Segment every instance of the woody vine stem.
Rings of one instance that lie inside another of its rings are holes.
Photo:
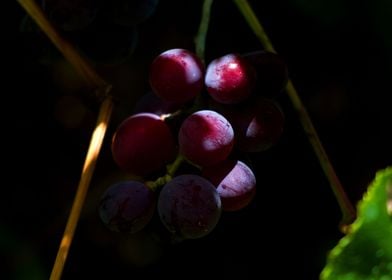
[[[46,34],[53,43],[65,57],[75,68],[94,92],[97,98],[102,101],[95,128],[91,138],[89,146],[83,167],[81,176],[71,210],[69,215],[64,233],[62,237],[53,268],[50,276],[50,280],[57,280],[61,278],[62,273],[75,232],[80,215],[96,165],[97,161],[107,129],[113,108],[113,101],[110,95],[111,85],[109,84],[97,74],[93,68],[76,50],[71,44],[62,38],[34,0],[17,0],[20,4]]]

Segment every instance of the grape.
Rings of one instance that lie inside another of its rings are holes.
[[[179,143],[180,151],[187,159],[196,164],[202,166],[212,165],[226,159],[232,150],[234,142],[234,133],[231,124],[221,115],[216,112],[208,110],[203,110],[194,113],[185,119],[180,128],[179,135]]]
[[[162,115],[172,113],[180,109],[182,104],[178,104],[174,102],[170,102],[163,99],[159,97],[152,92],[148,92],[148,93],[143,95],[138,101],[135,106],[134,111],[135,113],[139,113],[146,112],[153,113],[157,115]]]
[[[228,111],[228,117],[233,126],[236,136],[236,145],[241,151],[248,152],[258,152],[266,150],[276,143],[282,134],[284,122],[284,116],[278,105],[270,99],[260,98],[236,109]]]
[[[269,52],[263,51],[259,51],[243,55],[243,57],[252,64],[256,71],[257,75],[256,87],[255,91],[260,93],[264,95],[272,95],[281,92],[285,87],[288,81],[288,71],[287,66],[285,62],[282,57],[277,54]]]
[[[107,64],[111,65],[123,63],[125,61],[131,56],[136,48],[138,39],[138,32],[136,26],[129,27],[125,27],[102,21],[97,21],[89,28],[78,33],[71,34],[72,39],[87,57],[97,63]]]
[[[250,95],[254,86],[255,80],[255,71],[249,63],[239,55],[235,54],[229,54],[211,61],[207,68],[205,79],[205,83],[208,92],[212,98],[221,103],[226,104],[234,104],[247,99]]]
[[[166,51],[155,58],[151,66],[149,79],[151,87],[156,94],[165,100],[173,102],[184,103],[191,100],[202,91],[203,87],[204,68],[201,60],[196,55],[189,51],[184,49],[173,49]]]
[[[165,226],[169,231],[187,239],[193,239],[203,237],[212,231],[218,222],[221,214],[221,202],[218,194],[214,186],[208,180],[196,175],[180,175],[173,179],[163,187],[160,193],[158,201],[158,212],[161,220]]]
[[[242,209],[249,204],[255,195],[256,191],[256,179],[251,169],[247,165],[240,161],[232,160],[227,160],[215,165],[203,169],[202,176],[206,178],[214,184],[221,199],[222,205],[222,209],[226,211],[234,211]]]
[[[135,181],[123,181],[115,184],[109,187],[101,199],[99,206],[99,215],[104,224],[110,229],[114,231],[134,233],[144,228],[151,219],[155,209],[155,205],[156,201],[154,193],[143,183]]]
[[[43,0],[43,8],[46,13],[51,21],[53,22],[63,30],[68,31],[79,30],[84,28],[91,24],[95,18],[101,2],[100,0]]]
[[[113,21],[114,23],[126,26],[132,26],[140,23],[148,19],[154,13],[159,2],[159,0],[105,0],[103,8],[103,13]]]
[[[117,129],[112,141],[112,150],[113,158],[120,168],[137,175],[145,175],[158,170],[171,160],[173,159],[175,149],[173,137],[169,128],[164,121],[160,119],[157,115],[149,113],[139,113],[131,116],[122,122]]]

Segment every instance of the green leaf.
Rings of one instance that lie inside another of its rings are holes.
[[[392,280],[392,166],[376,173],[376,177],[369,187],[367,192],[358,205],[358,217],[352,225],[349,233],[339,241],[338,245],[331,251],[328,257],[327,263],[321,274],[320,279],[325,280]]]

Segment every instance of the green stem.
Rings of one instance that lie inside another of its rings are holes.
[[[210,17],[210,13],[213,0],[204,0],[202,11],[202,16],[198,32],[195,38],[196,49],[196,53],[203,61],[204,63],[205,56],[205,52],[206,38],[208,30],[209,23]]]
[[[331,163],[315,129],[306,109],[301,100],[292,82],[289,80],[286,88],[286,92],[290,99],[294,108],[298,114],[301,123],[323,170],[328,180],[342,212],[342,220],[341,222],[342,226],[351,224],[354,220],[356,215],[354,207],[349,200],[339,179]],[[247,0],[233,0],[245,18],[251,28],[266,50],[272,52],[276,53],[276,52],[270,40],[260,22],[249,4]]]
[[[158,178],[154,181],[150,181],[146,182],[146,184],[151,190],[155,191],[162,186],[171,180],[180,166],[183,161],[184,161],[184,157],[180,154],[178,154],[177,157],[173,163],[167,166],[167,172],[165,175]]]
[[[178,169],[184,160],[184,157],[180,154],[178,154],[177,158],[175,160],[172,164],[167,166],[167,175],[173,177],[175,173]]]

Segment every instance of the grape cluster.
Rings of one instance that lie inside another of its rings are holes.
[[[245,55],[229,54],[212,60],[205,69],[201,59],[189,50],[181,49],[172,49],[164,52],[154,59],[150,68],[149,80],[152,91],[142,97],[135,107],[134,114],[125,119],[118,127],[113,137],[111,149],[114,160],[122,170],[145,178],[145,182],[131,181],[120,182],[109,187],[103,196],[99,207],[101,219],[110,229],[118,231],[135,232],[147,225],[156,209],[165,228],[174,235],[186,239],[200,238],[211,232],[218,223],[222,211],[236,211],[248,206],[256,194],[256,179],[252,170],[245,162],[238,159],[238,154],[264,151],[277,142],[282,132],[284,119],[282,111],[274,100],[265,96],[282,90],[287,82],[287,69],[282,59],[275,54],[262,51]],[[187,164],[197,168],[192,172],[181,172],[177,170],[179,163]],[[165,174],[152,181],[146,180],[157,174]]]

